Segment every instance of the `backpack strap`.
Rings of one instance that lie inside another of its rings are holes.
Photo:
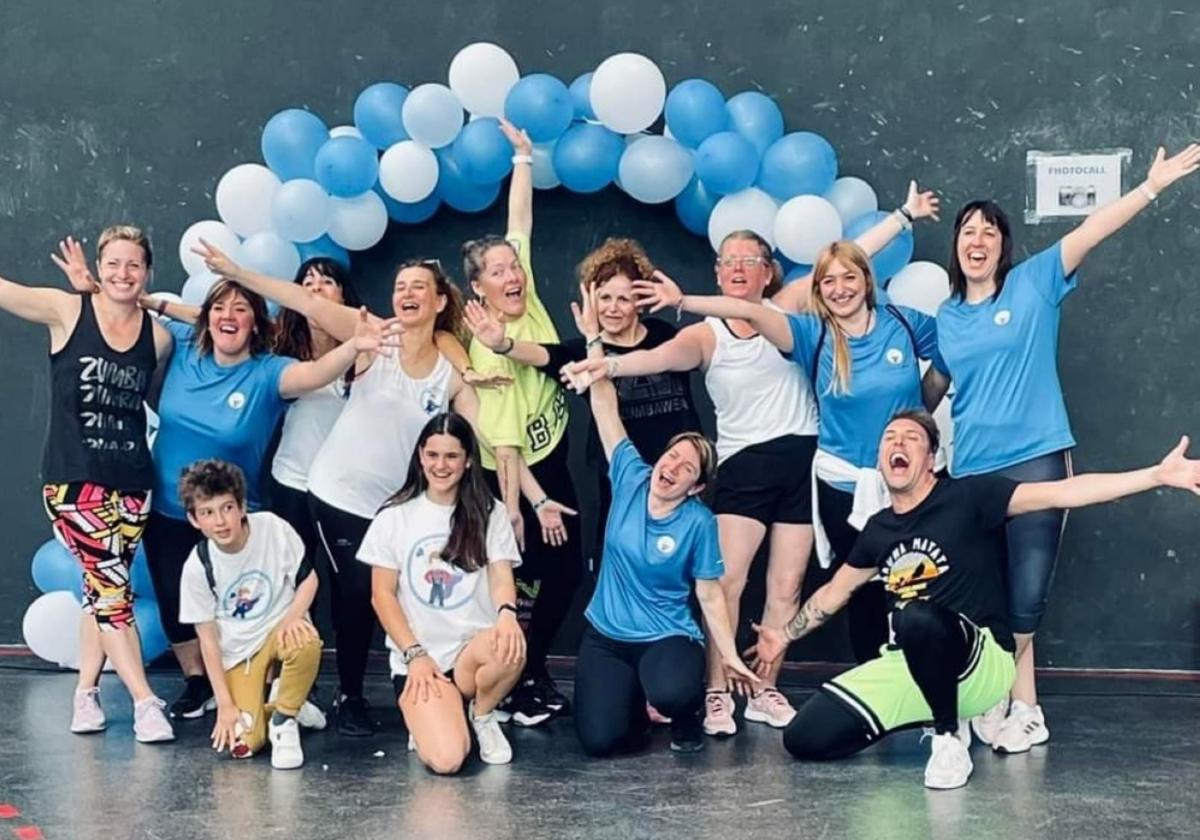
[[[219,600],[216,584],[214,570],[207,538],[202,538],[196,547],[197,555],[205,573],[206,579],[213,596]]]
[[[911,343],[914,355],[914,359],[919,358],[919,352],[914,329],[899,309],[893,303],[888,303],[885,308],[904,328],[908,335]]]
[[[821,325],[818,338],[812,358],[812,363],[811,367],[814,386],[819,375],[819,359],[825,341],[827,330],[827,325],[824,318],[819,318]]]

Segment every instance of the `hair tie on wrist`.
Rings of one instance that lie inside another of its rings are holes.
[[[532,155],[526,154],[517,154],[512,157],[512,162],[514,165],[521,164],[527,164],[532,165],[533,161]]]

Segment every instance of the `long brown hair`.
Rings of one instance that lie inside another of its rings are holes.
[[[849,394],[851,390],[851,362],[847,335],[823,297],[820,281],[834,261],[857,268],[864,276],[866,303],[870,312],[876,308],[876,288],[869,257],[854,241],[842,240],[833,243],[822,250],[814,266],[811,297],[813,310],[822,320],[833,335],[834,343],[832,373],[828,393],[839,395]]]
[[[271,339],[271,351],[279,355],[288,356],[301,361],[309,361],[315,358],[312,335],[307,317],[298,312],[286,308],[277,315]],[[360,302],[347,272],[337,261],[327,257],[315,257],[302,263],[296,273],[293,282],[301,286],[308,274],[313,271],[334,281],[342,291],[343,305],[357,309]]]
[[[254,319],[254,325],[250,339],[250,353],[254,356],[269,352],[270,337],[273,328],[264,298],[256,293],[227,278],[221,278],[216,281],[210,289],[201,307],[200,313],[194,326],[194,341],[202,357],[213,353],[213,342],[209,329],[209,322],[211,310],[216,303],[234,296],[241,296],[250,305]]]

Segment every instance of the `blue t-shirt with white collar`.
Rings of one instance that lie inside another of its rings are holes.
[[[613,500],[606,524],[603,561],[596,589],[586,611],[586,618],[598,632],[611,639],[628,642],[650,642],[673,636],[688,636],[700,642],[704,637],[689,608],[689,597],[693,580],[718,580],[724,571],[714,514],[696,498],[686,500],[662,519],[652,518],[647,510],[652,470],[627,438],[614,447],[609,470]]]
[[[1059,242],[1010,269],[1000,294],[972,304],[954,297],[942,304],[936,316],[940,347],[933,361],[938,370],[952,379],[955,391],[952,407],[954,450],[951,473],[956,477],[988,473],[1074,446],[1057,370],[1058,332],[1063,299],[1077,286],[1077,272],[1065,275]]]

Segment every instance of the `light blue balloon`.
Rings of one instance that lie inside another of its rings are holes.
[[[876,282],[882,285],[904,267],[911,259],[915,247],[912,230],[904,230],[879,251],[871,257],[872,266]],[[849,240],[855,239],[890,215],[889,212],[880,210],[859,217],[847,225],[843,232],[843,238]]]
[[[441,200],[437,194],[436,190],[429,196],[421,201],[413,203],[398,202],[386,193],[381,187],[377,186],[375,190],[382,198],[387,209],[390,218],[394,221],[406,224],[420,224],[432,218],[437,212],[441,205]]]
[[[79,563],[67,548],[55,539],[51,539],[40,546],[33,556],[31,572],[34,583],[42,593],[58,591],[66,591],[79,594],[82,588],[82,571]]]
[[[693,174],[694,168],[691,152],[673,139],[661,136],[650,136],[627,146],[619,162],[619,178],[622,189],[634,198],[645,203],[656,204],[668,201],[676,197],[687,185]]]
[[[573,105],[575,118],[581,120],[596,120],[596,116],[590,102],[590,88],[593,72],[587,72],[576,78],[571,84],[569,89]]]
[[[696,174],[711,192],[722,195],[740,191],[752,185],[758,173],[759,159],[753,145],[738,133],[731,131],[722,131],[710,136],[701,143],[696,155]]]
[[[404,128],[413,140],[429,148],[440,148],[453,142],[463,124],[463,108],[454,93],[443,84],[427,83],[413,89],[405,101],[402,113]]]
[[[763,156],[757,185],[778,200],[785,201],[798,195],[807,194],[824,195],[832,186],[837,176],[837,161],[836,154],[831,144],[821,136],[811,132],[795,132],[786,135],[772,143]]]
[[[620,160],[625,148],[624,140],[620,135],[601,125],[590,123],[576,123],[559,138],[552,157],[554,169],[563,185],[574,192],[587,193],[597,192],[612,183],[618,174]]]
[[[758,157],[762,158],[769,146],[784,135],[784,119],[780,108],[769,96],[757,91],[747,91],[738,94],[729,99],[726,107],[729,118],[729,127],[750,141],[755,147]]]
[[[148,598],[136,598],[134,602],[133,611],[141,643],[142,654],[144,661],[148,663],[162,655],[168,650],[170,646],[163,628],[158,604],[155,600]]]
[[[693,178],[675,200],[675,210],[680,221],[687,230],[696,235],[707,237],[709,217],[720,196],[710,192],[697,176]]]
[[[445,204],[461,212],[470,213],[480,212],[490,206],[499,196],[501,183],[485,184],[478,184],[465,177],[455,157],[450,149],[436,149],[439,165],[439,178],[435,193]]]
[[[553,166],[553,154],[556,141],[545,144],[534,144],[532,152],[533,161],[532,168],[533,184],[536,189],[552,189],[561,185],[561,181],[555,172]]]
[[[295,243],[302,263],[313,258],[322,257],[332,259],[347,269],[351,268],[349,251],[335,242],[326,234],[311,242]]]
[[[317,152],[314,166],[317,181],[332,197],[351,198],[369,191],[378,178],[378,158],[376,149],[366,140],[350,136],[342,136],[328,139]]]
[[[264,162],[284,181],[299,178],[313,179],[315,159],[318,151],[329,138],[328,128],[320,118],[308,111],[300,109],[287,109],[276,114],[269,120],[263,130],[261,145]]]
[[[153,582],[149,572],[147,556],[143,545],[139,544],[134,556],[130,577],[133,592],[135,596],[152,600],[156,599]]]
[[[240,263],[249,270],[277,278],[292,279],[299,267],[301,260],[296,246],[273,231],[267,231],[249,236],[242,242]]]
[[[575,110],[571,92],[563,82],[550,74],[533,74],[520,79],[509,92],[505,101],[504,112],[507,119],[527,132],[534,143],[544,143],[556,139],[570,126]]]
[[[330,204],[327,192],[315,181],[304,179],[296,179],[282,184],[276,192],[272,202],[272,223],[276,231],[285,238],[293,242],[312,241],[327,231],[330,212]]]
[[[379,82],[369,86],[360,93],[354,104],[354,122],[365,140],[379,149],[385,149],[396,143],[408,138],[401,115],[404,102],[409,92],[406,87],[390,82]]]
[[[665,112],[666,123],[672,136],[685,146],[696,148],[707,138],[726,129],[729,120],[724,97],[716,86],[706,80],[693,78],[679,83],[671,90],[666,99]]]
[[[478,184],[489,185],[498,182],[507,176],[512,170],[513,147],[501,130],[497,118],[486,117],[474,120],[465,125],[450,148],[464,178]]]

